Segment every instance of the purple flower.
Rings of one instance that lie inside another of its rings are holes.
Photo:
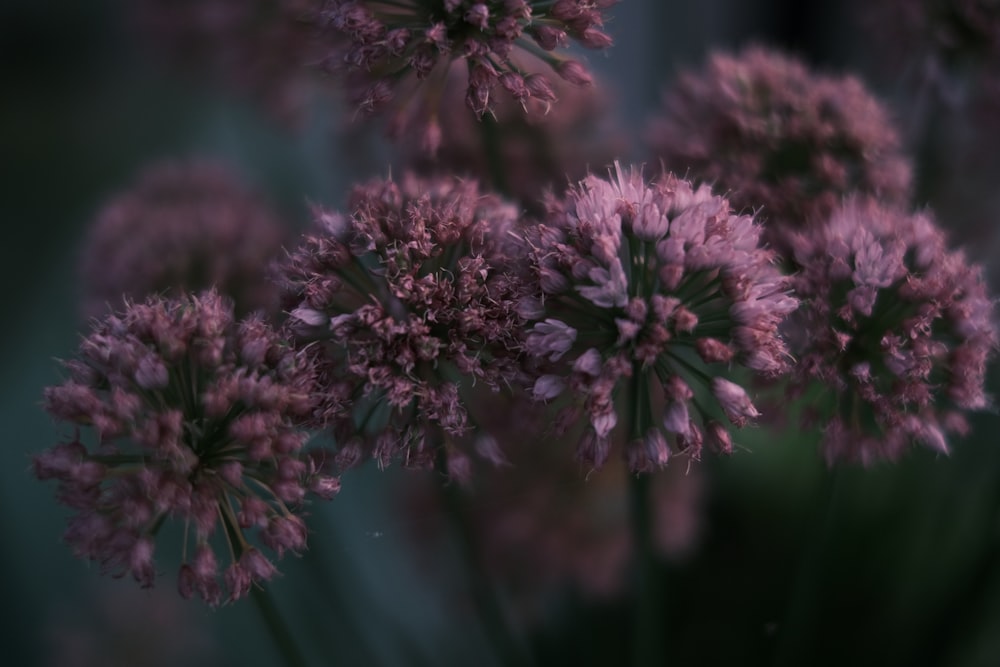
[[[672,448],[699,457],[705,430],[722,418],[740,426],[758,415],[744,389],[721,377],[729,363],[738,363],[771,378],[787,371],[788,355],[777,333],[778,324],[798,303],[788,295],[789,283],[772,264],[773,254],[758,247],[759,229],[748,216],[734,216],[726,200],[669,175],[648,185],[638,170],[616,166],[610,181],[588,176],[562,200],[551,200],[546,220],[527,232],[530,259],[537,281],[526,312],[533,313],[524,348],[536,364],[535,398],[553,400],[562,392],[568,402],[556,423],[567,423],[581,404],[588,424],[580,436],[578,457],[599,468],[609,452],[612,433],[621,422],[632,425],[625,454],[632,471],[649,471],[665,464]],[[620,414],[619,393],[629,386],[628,414]],[[713,431],[712,444],[720,451],[732,447]],[[708,391],[715,395],[715,405],[703,401]]]
[[[308,435],[300,425],[313,418],[315,369],[307,355],[295,351],[258,317],[236,323],[231,305],[213,291],[197,297],[153,298],[144,303],[128,303],[124,312],[95,321],[91,333],[83,339],[76,359],[63,363],[70,376],[61,384],[45,389],[45,407],[52,416],[77,427],[77,436],[34,457],[37,478],[58,480],[58,499],[74,509],[65,537],[78,557],[99,561],[104,569],[118,575],[129,573],[146,588],[155,580],[155,538],[167,520],[181,524],[186,535],[178,588],[185,597],[197,595],[213,606],[225,600],[218,569],[221,558],[231,561],[225,575],[229,600],[241,597],[252,584],[269,579],[275,568],[254,542],[276,553],[299,552],[305,548],[306,528],[298,512],[309,494],[330,498],[339,488],[336,480],[325,473],[322,453],[303,451]],[[95,433],[90,446],[80,438],[79,428]],[[215,543],[228,545],[225,557],[217,557]]]
[[[314,0],[135,0],[123,6],[129,26],[137,36],[136,43],[174,72],[179,72],[198,81],[252,99],[286,126],[302,123],[312,86],[307,66],[319,60],[324,52],[318,31],[305,19]]]
[[[961,253],[947,251],[943,236],[926,214],[909,215],[867,200],[850,200],[823,224],[790,237],[798,270],[794,286],[804,305],[790,323],[793,351],[801,358],[796,371],[800,386],[820,382],[827,396],[810,414],[824,430],[823,450],[829,462],[844,460],[869,464],[882,459],[896,460],[912,441],[946,453],[945,432],[968,430],[963,412],[987,406],[983,386],[986,362],[996,349],[997,337],[993,309],[978,267],[970,265]]]
[[[514,0],[479,2],[472,0],[378,2],[374,0],[328,0],[318,19],[330,34],[331,48],[324,64],[332,71],[346,74],[351,94],[362,111],[372,112],[394,100],[397,105],[414,108],[429,123],[435,115],[440,91],[452,62],[461,60],[467,73],[465,104],[480,117],[492,112],[499,89],[522,104],[535,97],[546,104],[556,99],[544,75],[535,71],[539,63],[575,85],[589,85],[590,77],[583,65],[553,52],[573,39],[586,47],[598,49],[610,46],[611,40],[602,30],[605,11],[617,0],[560,0],[553,2]],[[415,97],[418,88],[427,92]]]
[[[464,62],[455,62],[450,66],[441,96],[441,102],[429,117],[422,105],[401,105],[388,124],[389,134],[400,139],[409,163],[422,172],[443,173],[468,173],[484,184],[507,191],[529,210],[540,211],[539,203],[545,191],[553,188],[564,189],[569,183],[585,176],[589,165],[608,165],[626,144],[623,133],[616,129],[609,108],[612,102],[607,88],[596,82],[593,86],[579,87],[557,77],[538,94],[520,101],[512,96],[498,97],[491,110],[494,120],[486,128],[463,104],[468,73]],[[492,159],[484,149],[484,133],[489,133],[498,153]],[[490,159],[499,160],[501,171],[491,167]]]
[[[362,449],[384,465],[401,458],[409,467],[427,467],[441,448],[454,457],[475,449],[475,425],[466,403],[476,388],[496,391],[517,381],[523,321],[517,310],[522,281],[510,267],[507,250],[517,211],[493,196],[481,194],[474,183],[448,179],[422,180],[407,176],[400,182],[379,180],[356,188],[349,199],[349,216],[319,211],[316,230],[307,236],[280,270],[286,303],[301,344],[322,349],[326,380],[321,389],[345,466],[359,461]],[[554,350],[565,344],[557,334],[553,336]]]
[[[158,163],[142,172],[134,186],[106,203],[89,231],[82,254],[81,277],[85,292],[83,309],[88,317],[102,316],[108,309],[120,306],[123,298],[142,299],[153,294],[179,294],[214,287],[233,300],[240,315],[260,309],[271,310],[277,305],[277,293],[261,269],[278,255],[285,232],[279,220],[222,165],[208,161]]]
[[[765,241],[784,253],[785,229],[797,229],[826,217],[851,192],[876,195],[885,201],[903,205],[909,198],[910,169],[900,150],[898,136],[881,104],[854,78],[816,75],[795,59],[754,47],[735,56],[714,54],[704,71],[683,73],[674,88],[665,95],[663,110],[651,121],[647,136],[655,157],[671,170],[686,173],[725,189],[737,210],[760,210],[760,218],[765,220]]]

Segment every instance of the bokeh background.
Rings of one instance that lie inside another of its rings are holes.
[[[335,96],[320,95],[293,129],[227,86],[162,66],[126,19],[125,0],[1,0],[0,22],[0,267],[5,305],[0,341],[0,611],[1,662],[10,665],[270,665],[280,662],[252,605],[240,604],[214,611],[176,596],[169,549],[158,588],[146,592],[75,559],[60,541],[66,513],[53,499],[53,489],[32,479],[29,457],[67,436],[40,408],[42,387],[60,380],[54,359],[72,353],[80,331],[78,269],[80,239],[104,200],[130,183],[137,170],[156,159],[203,155],[223,158],[295,225],[307,224],[309,202],[340,205],[350,183],[387,174],[393,153],[376,132],[354,122]],[[764,428],[745,433],[734,457],[701,463],[698,541],[691,549],[662,563],[670,665],[995,665],[1000,663],[1000,426],[995,410],[973,416],[973,435],[957,442],[950,457],[915,449],[898,464],[829,471],[811,439],[792,435],[777,440]],[[889,67],[893,31],[862,27],[854,2],[623,0],[608,27],[618,43],[605,54],[588,54],[590,66],[612,85],[615,121],[629,139],[623,158],[645,159],[640,130],[680,66],[698,66],[712,49],[734,49],[753,43],[779,46],[828,71],[855,71],[893,108],[917,162],[917,205],[930,205],[954,239],[986,266],[996,292],[1000,127],[995,115],[928,100],[908,82],[906,69]],[[378,471],[369,466],[350,475],[339,498],[312,511],[318,530],[306,555],[285,560],[272,590],[314,665],[502,665],[479,616],[470,607],[460,552],[434,516],[399,510],[412,480],[402,470]],[[618,665],[626,659],[632,614],[629,593],[595,597],[567,591],[547,600],[542,623],[513,620],[516,640],[544,665]],[[990,375],[991,394],[1000,390],[995,364]],[[514,502],[509,489],[489,502]]]

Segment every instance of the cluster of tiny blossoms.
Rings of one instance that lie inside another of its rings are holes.
[[[287,551],[300,552],[306,545],[306,525],[297,513],[310,493],[327,499],[339,490],[339,480],[325,473],[322,453],[302,451],[308,435],[300,426],[313,417],[315,370],[306,355],[295,351],[258,317],[235,322],[230,304],[213,291],[199,295],[127,304],[124,312],[98,320],[81,344],[77,358],[64,363],[69,378],[45,391],[45,407],[52,416],[77,427],[77,438],[49,449],[34,459],[38,478],[59,480],[59,499],[75,510],[64,537],[78,557],[99,561],[104,569],[119,575],[129,573],[144,586],[152,586],[156,575],[154,555],[157,534],[168,519],[182,523],[185,536],[178,586],[183,597],[198,595],[211,605],[243,597],[253,584],[273,577],[276,568],[252,537],[280,557]],[[95,442],[90,447],[80,439],[80,428],[92,429]],[[217,553],[219,544],[227,545],[224,557]]]
[[[997,333],[992,315],[993,307],[978,269],[969,264],[963,254],[946,251],[943,235],[926,215],[909,215],[870,201],[850,200],[823,224],[811,227],[792,238],[796,265],[795,288],[804,305],[791,321],[800,384],[817,381],[824,387],[823,395],[810,403],[807,418],[825,428],[824,449],[828,461],[848,460],[868,464],[880,459],[896,460],[911,441],[918,441],[938,451],[947,452],[946,431],[966,432],[967,425],[963,412],[987,407],[983,386],[987,359],[997,348]]]
[[[322,392],[327,421],[333,421],[342,466],[350,466],[368,452],[383,466],[400,457],[408,467],[429,467],[443,447],[450,472],[461,478],[468,472],[470,447],[487,458],[498,459],[495,442],[477,430],[467,407],[469,393],[479,386],[496,391],[520,378],[518,359],[523,322],[516,309],[521,281],[509,267],[507,249],[517,210],[494,196],[481,194],[475,183],[449,178],[426,180],[406,175],[401,182],[380,179],[356,188],[349,199],[349,215],[319,211],[316,227],[281,267],[280,274],[291,324],[302,344],[322,348],[325,365]]]
[[[765,241],[784,252],[786,232],[829,215],[845,196],[855,193],[873,195],[890,204],[905,204],[910,193],[910,171],[887,112],[856,78],[815,75],[796,59],[754,47],[738,55],[714,54],[704,71],[682,73],[674,88],[665,95],[663,109],[651,122],[647,136],[654,155],[671,170],[705,180],[726,191],[736,209],[759,210],[765,221]]]
[[[329,70],[344,73],[352,95],[362,111],[373,112],[396,98],[409,107],[424,107],[418,115],[428,147],[434,148],[442,131],[435,114],[452,61],[461,60],[467,67],[466,105],[480,117],[492,110],[496,91],[500,88],[522,104],[532,99],[548,103],[556,99],[548,77],[523,64],[529,57],[544,64],[565,80],[578,85],[589,85],[592,77],[580,62],[555,53],[571,39],[589,48],[606,48],[612,39],[602,31],[604,11],[617,0],[560,0],[543,2],[523,0],[403,0],[395,2],[372,0],[329,0],[319,15],[320,24],[332,33],[331,51],[324,61]],[[420,87],[423,102],[413,94]]]
[[[312,82],[307,65],[322,57],[322,41],[315,27],[305,20],[318,0],[132,0],[122,6],[130,25],[139,35],[139,44],[170,69],[216,88],[248,98],[259,104],[275,119],[290,127],[301,123],[312,91]]]
[[[103,315],[109,307],[120,307],[123,297],[140,300],[151,294],[180,294],[214,287],[233,300],[238,314],[275,309],[278,293],[260,269],[279,255],[285,232],[279,219],[222,164],[205,159],[185,162],[161,162],[142,170],[134,186],[110,199],[89,229],[82,253],[81,277],[84,293],[84,312],[89,318]]]
[[[547,220],[529,231],[530,261],[537,277],[536,293],[523,301],[522,310],[534,321],[526,336],[526,352],[541,365],[532,393],[540,400],[554,399],[569,390],[571,405],[563,408],[557,421],[562,427],[577,422],[581,402],[587,426],[577,448],[581,461],[599,468],[608,456],[612,433],[619,421],[618,395],[627,382],[630,386],[626,458],[632,471],[649,471],[667,464],[672,447],[697,458],[706,439],[712,451],[729,452],[733,448],[727,427],[699,394],[708,389],[727,420],[739,427],[759,414],[743,388],[722,376],[733,362],[769,377],[786,371],[789,359],[777,331],[780,322],[797,304],[788,294],[788,282],[774,267],[771,254],[758,246],[760,230],[751,217],[734,215],[727,200],[672,176],[648,185],[638,170],[616,167],[610,181],[588,176],[562,200],[551,202]]]
[[[560,79],[553,81],[553,89],[560,102],[554,105],[528,100],[523,108],[512,98],[499,99],[493,109],[494,121],[486,128],[460,102],[464,94],[466,69],[463,63],[454,63],[446,81],[438,114],[442,126],[449,128],[433,155],[429,151],[434,147],[420,144],[425,137],[416,133],[401,142],[406,162],[420,172],[467,174],[496,190],[506,192],[528,211],[541,211],[540,203],[547,189],[564,187],[587,175],[589,165],[609,165],[626,144],[623,134],[615,129],[609,111],[611,104],[608,88],[597,81],[592,86],[578,87]],[[495,149],[491,154],[486,148],[486,141],[492,142]],[[420,109],[412,109],[412,113],[421,114]]]

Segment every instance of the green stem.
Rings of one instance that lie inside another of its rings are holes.
[[[495,647],[502,664],[510,666],[534,664],[532,660],[516,640],[510,624],[498,598],[494,587],[483,569],[481,556],[469,529],[469,523],[465,513],[461,491],[456,484],[446,481],[439,485],[446,512],[457,536],[462,557],[467,569],[472,600],[480,616],[486,634]],[[436,459],[436,467],[438,471],[447,474],[446,452],[442,448]]]
[[[303,667],[307,664],[292,635],[288,626],[274,602],[269,592],[260,586],[254,585],[251,589],[251,595],[270,634],[276,646],[283,657],[285,664],[289,667]]]
[[[484,152],[488,165],[489,175],[494,189],[499,193],[507,196],[511,195],[501,151],[501,144],[502,140],[498,123],[488,112],[481,118],[479,123],[483,144]]]
[[[650,497],[651,477],[647,474],[637,475],[631,474],[629,485],[632,523],[636,554],[637,587],[635,593],[635,611],[632,664],[636,666],[661,667],[666,664],[662,637],[664,613],[658,566],[653,549]]]
[[[665,626],[660,573],[654,549],[652,525],[651,484],[651,475],[629,473],[630,512],[635,552],[635,569],[636,575],[634,634],[632,640],[632,662],[634,666],[662,667],[666,662],[662,633]],[[635,368],[633,373],[631,399],[634,403],[629,430],[630,442],[642,438],[648,426],[648,387],[645,374],[640,368]]]
[[[796,655],[808,645],[811,631],[811,623],[815,621],[815,610],[821,605],[822,588],[828,580],[823,576],[826,556],[830,548],[841,494],[838,471],[825,471],[820,493],[820,500],[813,523],[815,531],[799,563],[777,639],[774,657],[772,664],[776,666],[801,664],[802,655]]]

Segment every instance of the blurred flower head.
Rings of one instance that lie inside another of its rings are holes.
[[[463,527],[492,580],[496,581],[520,617],[531,624],[542,620],[556,598],[569,591],[595,601],[607,601],[627,594],[634,554],[633,527],[630,521],[629,474],[623,459],[610,459],[602,469],[588,472],[572,459],[576,442],[550,438],[546,432],[547,409],[518,392],[511,397],[481,397],[490,407],[485,426],[505,445],[506,465],[473,464],[475,484],[463,496]],[[675,464],[650,479],[653,544],[658,556],[676,562],[691,556],[698,546],[704,516],[703,495],[705,481],[700,468]],[[448,530],[447,503],[442,501],[441,480],[435,476],[414,476],[400,489],[400,513],[406,517],[424,576],[451,576],[450,564],[441,560],[439,552]]]
[[[324,62],[332,72],[344,75],[351,95],[362,112],[372,112],[391,104],[412,109],[410,116],[427,132],[442,102],[442,94],[452,62],[461,61],[467,73],[464,104],[478,116],[493,112],[500,91],[524,105],[535,100],[547,105],[556,99],[548,76],[553,73],[575,85],[590,85],[592,76],[582,64],[557,52],[572,40],[588,48],[601,49],[611,45],[611,38],[602,30],[605,12],[616,0],[558,0],[554,1],[516,0],[403,0],[396,2],[372,0],[327,0],[317,19],[330,34],[330,51]]]
[[[422,172],[468,174],[491,186],[508,192],[528,209],[537,208],[544,192],[553,189],[562,192],[570,182],[584,177],[588,169],[608,166],[625,145],[624,135],[614,127],[609,90],[597,82],[592,86],[580,88],[557,78],[552,83],[553,94],[559,99],[558,105],[529,98],[522,105],[510,97],[499,99],[493,109],[494,122],[478,121],[459,103],[465,88],[466,67],[460,62],[451,66],[442,97],[444,101],[430,117],[435,129],[428,144],[426,134],[407,131],[414,122],[424,122],[410,116],[421,113],[418,107],[403,107],[390,126],[402,136],[407,161]]]
[[[883,459],[896,460],[912,441],[942,452],[947,452],[946,432],[967,430],[964,412],[988,406],[983,387],[987,359],[995,352],[998,340],[993,308],[978,266],[971,265],[962,253],[947,251],[943,235],[926,214],[909,215],[867,200],[849,200],[822,225],[813,227],[792,237],[796,265],[795,288],[804,304],[791,322],[799,383],[820,382],[826,391],[811,406],[806,416],[824,429],[824,452],[829,462],[844,460],[868,464]]]
[[[846,195],[856,192],[877,196],[888,203],[906,204],[911,188],[910,168],[900,151],[900,141],[886,111],[854,76],[836,77],[816,75],[795,59],[759,48],[751,48],[737,55],[714,54],[703,71],[682,73],[673,88],[664,95],[663,108],[651,121],[647,135],[653,154],[670,170],[712,183],[725,192],[737,209],[758,211],[765,224],[765,240],[780,251],[786,251],[785,230],[801,228],[828,215]]]
[[[308,66],[319,59],[321,42],[315,28],[306,20],[315,0],[133,0],[125,4],[129,19],[142,47],[173,70],[219,89],[248,97],[286,125],[299,123],[312,92],[312,77]]]
[[[97,317],[121,305],[123,298],[142,299],[151,294],[181,294],[187,291],[215,288],[233,300],[238,315],[258,310],[273,311],[277,305],[277,290],[268,281],[263,267],[278,257],[285,232],[277,217],[223,165],[209,161],[157,163],[141,173],[134,185],[108,202],[94,221],[85,240],[81,260],[81,279],[84,291],[83,310],[88,317]]]
[[[328,421],[334,421],[343,466],[354,464],[367,452],[383,466],[398,458],[410,467],[429,467],[439,451],[446,451],[450,471],[464,470],[471,451],[498,461],[495,442],[477,430],[467,407],[467,397],[476,387],[497,391],[517,380],[522,319],[516,310],[522,282],[509,266],[508,248],[517,210],[494,196],[481,193],[474,182],[445,178],[426,180],[407,175],[400,181],[379,179],[353,189],[348,205],[349,215],[318,210],[316,227],[290,255],[279,271],[291,324],[302,344],[322,350],[325,362],[322,392]]]
[[[86,599],[70,606],[63,599],[47,625],[45,636],[45,660],[40,663],[49,667],[174,667],[178,665],[203,666],[220,665],[220,648],[212,635],[210,625],[174,594],[158,590],[140,590],[120,584],[113,584],[104,580],[104,585],[87,590]]]
[[[511,459],[512,465],[478,475],[471,504],[475,535],[488,566],[508,586],[522,605],[540,607],[544,597],[568,584],[590,596],[601,598],[620,596],[627,588],[634,547],[629,511],[628,474],[621,458],[610,462],[603,468],[584,477],[564,448],[522,437]],[[653,520],[654,546],[659,557],[682,558],[695,548],[700,528],[702,479],[699,469],[680,465],[669,468],[653,476],[650,501]]]
[[[788,370],[787,353],[776,329],[783,318],[797,306],[788,293],[788,283],[772,264],[773,254],[758,247],[760,230],[750,216],[733,215],[727,200],[670,175],[648,185],[638,170],[616,167],[609,181],[590,175],[561,200],[553,200],[544,222],[526,232],[531,264],[536,277],[535,294],[522,302],[522,310],[532,321],[525,340],[526,353],[537,363],[533,393],[536,399],[549,401],[563,395],[568,403],[556,421],[557,430],[574,428],[579,420],[587,424],[579,441],[578,456],[593,467],[601,467],[609,454],[612,433],[620,422],[628,425],[626,456],[630,470],[643,473],[665,465],[672,451],[683,451],[698,459],[704,443],[713,451],[728,453],[733,449],[724,419],[740,428],[759,414],[743,387],[725,378],[731,364],[740,364],[771,378]]]
[[[330,497],[339,489],[338,479],[325,474],[323,453],[303,450],[308,435],[300,426],[313,417],[315,369],[307,356],[294,350],[259,317],[235,322],[231,304],[214,292],[168,300],[156,296],[144,303],[128,303],[123,312],[95,321],[91,332],[82,341],[76,358],[63,363],[69,378],[45,390],[45,409],[56,419],[73,425],[77,436],[34,457],[37,478],[58,480],[58,500],[75,510],[64,537],[78,557],[97,561],[116,576],[130,574],[144,587],[152,586],[156,577],[154,554],[158,531],[169,520],[183,525],[184,543],[178,588],[185,598],[196,594],[212,605],[245,595],[252,584],[272,578],[276,569],[257,543],[282,556],[286,551],[299,552],[306,546],[306,528],[300,512],[307,495]],[[82,428],[94,433],[94,443],[88,446],[79,435]]]

